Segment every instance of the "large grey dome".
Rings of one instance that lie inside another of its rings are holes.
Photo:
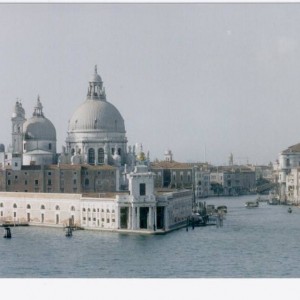
[[[29,139],[40,140],[49,140],[56,141],[56,131],[54,126],[51,121],[46,118],[42,116],[33,116],[33,117],[29,119],[24,123],[23,127],[23,131],[25,135],[25,140],[31,140]]]
[[[91,131],[91,130],[95,131],[108,132],[114,132],[125,133],[124,121],[121,115],[114,105],[106,101],[100,100],[89,100],[89,99],[79,106],[71,118],[69,124],[69,132]]]

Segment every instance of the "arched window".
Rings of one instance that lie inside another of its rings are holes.
[[[0,203],[0,207],[3,207],[3,203]]]
[[[85,180],[85,186],[88,186],[89,184],[89,179],[87,177]]]
[[[75,207],[73,205],[71,208],[71,211],[75,211]]]
[[[93,212],[96,212],[96,209],[94,207]]]
[[[13,207],[13,208],[17,208],[17,206],[14,202]]]
[[[90,164],[94,164],[95,162],[95,150],[92,148],[91,147],[88,151],[88,163]]]
[[[43,205],[41,205],[41,209],[45,209],[45,206]]]
[[[88,208],[88,212],[90,212],[90,208]]]
[[[84,212],[87,210],[84,208],[81,210]]]
[[[104,164],[104,150],[103,148],[99,148],[98,151],[98,164]]]
[[[60,208],[57,204],[55,208],[56,210],[60,210]]]
[[[29,203],[27,206],[27,209],[31,209],[31,207]]]

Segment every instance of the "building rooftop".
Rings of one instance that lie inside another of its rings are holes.
[[[282,151],[282,154],[294,153],[295,152],[300,152],[300,143],[293,145],[289,147],[285,150]]]

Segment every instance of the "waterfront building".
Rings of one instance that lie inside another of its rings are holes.
[[[155,178],[155,186],[158,188],[174,189],[179,188],[191,188],[193,182],[192,178],[193,174],[193,168],[190,164],[173,161],[157,161],[151,163],[150,167],[151,171],[155,173],[156,177]]]
[[[213,195],[213,192],[211,188],[210,175],[210,170],[209,170],[206,168],[200,167],[196,167],[194,170],[194,175],[195,197],[198,198],[204,198]]]
[[[62,227],[68,225],[71,219],[71,224],[87,229],[153,233],[167,232],[180,227],[185,226],[187,218],[190,216],[192,209],[192,190],[187,190],[175,191],[156,195],[154,187],[154,174],[148,171],[148,167],[144,165],[137,165],[132,173],[127,174],[129,185],[129,191],[121,193],[83,194],[78,194],[56,193],[51,194],[45,193],[25,193],[21,192],[17,193],[13,192],[9,193],[5,192],[0,192],[0,222],[5,222],[22,223],[27,222],[31,225],[52,226]]]
[[[281,152],[279,155],[278,163],[276,167],[277,171],[275,175],[278,179],[278,195],[281,201],[296,201],[298,193],[298,182],[297,177],[298,172],[297,169],[300,165],[300,143],[289,147]]]

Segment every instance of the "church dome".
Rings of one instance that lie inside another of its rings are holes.
[[[54,126],[51,121],[44,117],[39,117],[33,116],[33,117],[29,119],[24,123],[23,127],[23,131],[25,134],[25,140],[31,139],[38,140],[56,140],[56,131]]]
[[[106,101],[100,100],[88,100],[81,104],[78,108],[73,115],[70,120],[69,127],[69,131],[87,131],[92,130],[108,132],[119,132],[124,133],[125,131],[124,121],[121,115],[114,105]]]
[[[104,89],[103,84],[101,77],[97,74],[97,66],[95,66],[95,71],[89,83],[89,87],[86,101],[79,106],[71,118],[69,122],[69,126],[68,131],[73,132],[92,131],[125,133],[124,121],[121,115],[115,106],[106,101],[105,87]]]
[[[39,98],[38,96],[37,104],[34,110],[33,116],[24,123],[23,127],[23,131],[25,135],[25,140],[49,140],[56,141],[56,130],[54,126],[51,121],[44,116],[42,109],[43,108]]]

